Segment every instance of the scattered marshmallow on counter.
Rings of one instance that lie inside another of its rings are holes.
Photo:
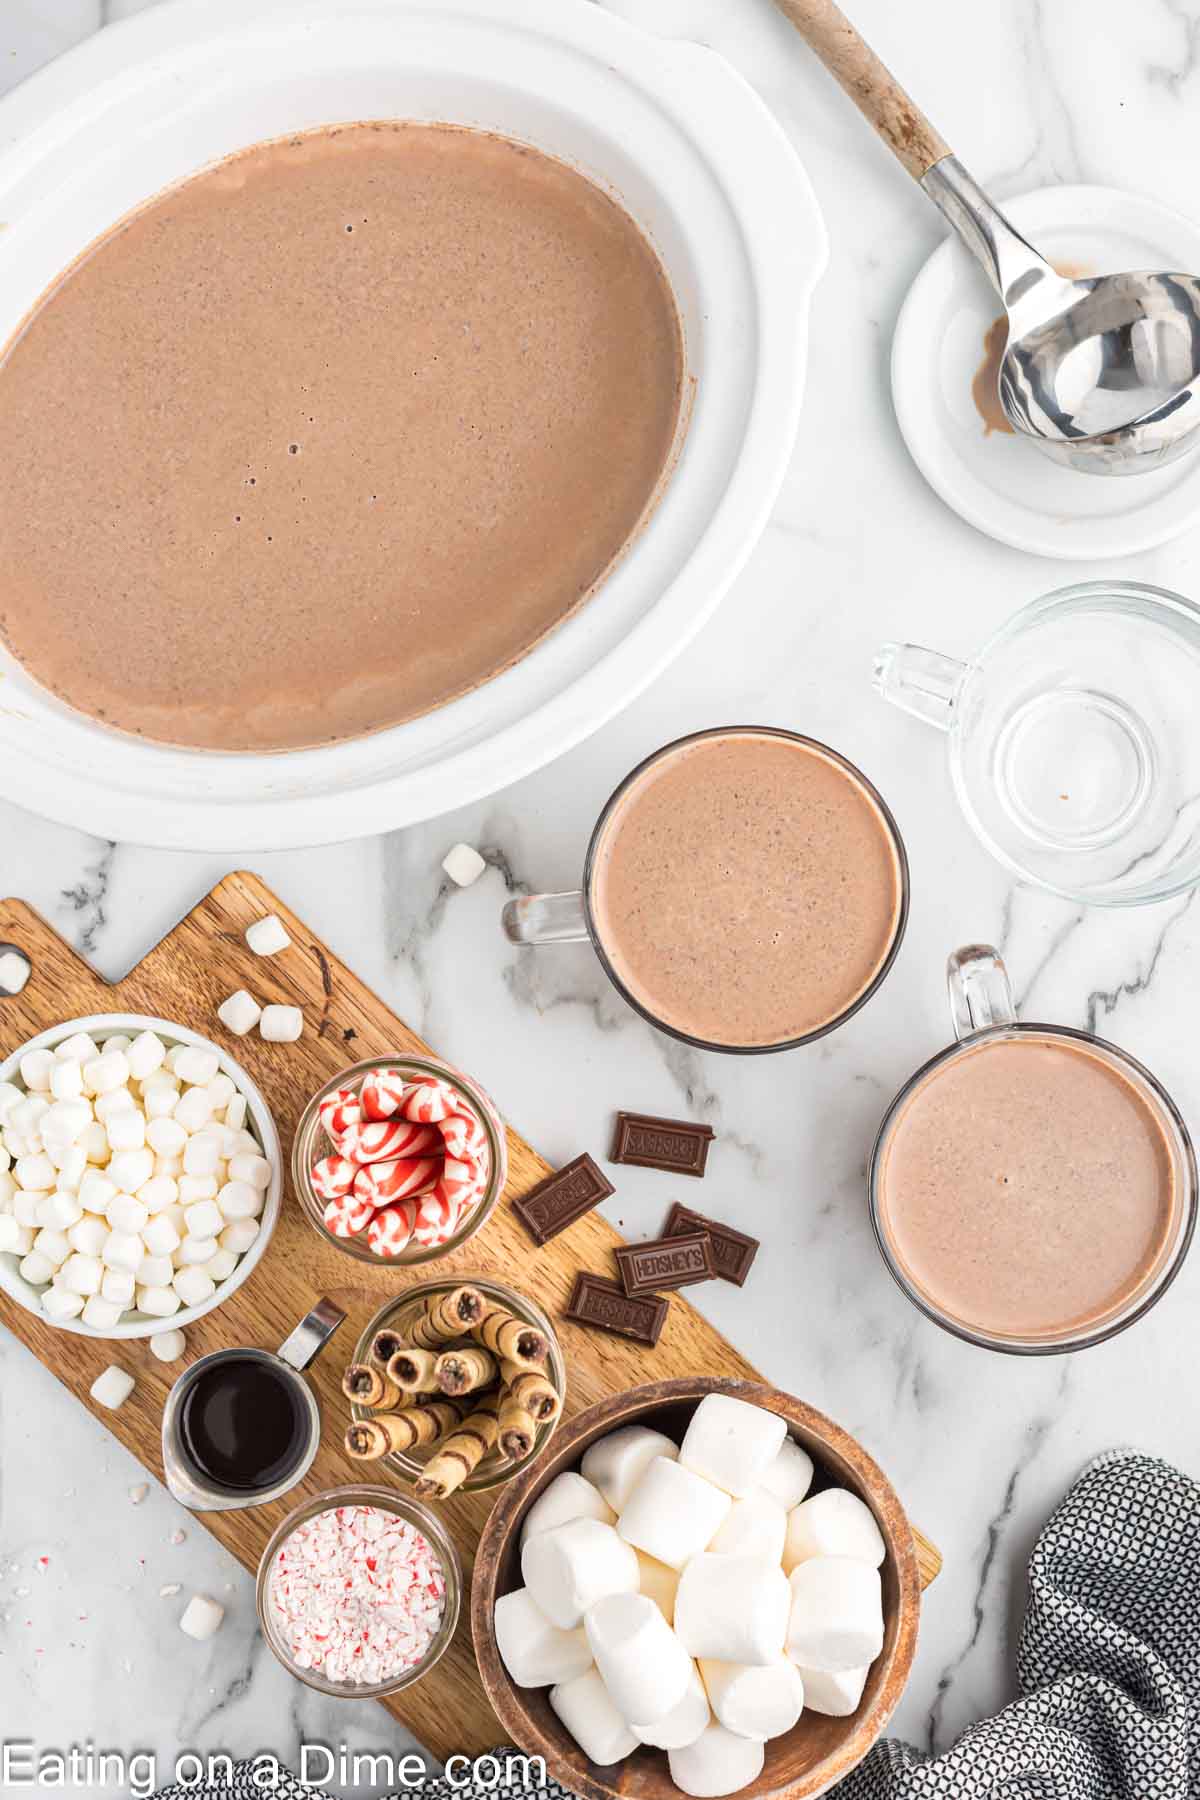
[[[20,952],[15,950],[7,950],[0,954],[0,992],[11,997],[20,993],[28,982],[31,972],[31,966],[28,959]]]
[[[89,1390],[91,1398],[98,1404],[112,1410],[118,1410],[134,1391],[135,1379],[126,1371],[115,1365],[110,1365],[97,1378]]]
[[[303,1031],[303,1011],[298,1007],[283,1005],[268,1005],[263,1008],[259,1022],[259,1032],[263,1040],[270,1042],[288,1043],[298,1041]]]
[[[186,1340],[184,1332],[176,1327],[154,1334],[149,1341],[149,1347],[152,1354],[160,1361],[168,1363],[178,1360],[184,1353],[186,1346]]]
[[[256,955],[264,957],[275,955],[290,947],[291,940],[277,915],[271,914],[252,923],[246,930],[244,936],[248,947]]]
[[[224,1616],[224,1607],[204,1594],[195,1594],[190,1599],[179,1621],[179,1628],[185,1634],[198,1641],[204,1641],[212,1637],[221,1626]]]
[[[675,1787],[701,1800],[734,1794],[759,1777],[767,1741],[792,1731],[805,1710],[843,1719],[856,1712],[884,1635],[880,1565],[887,1552],[873,1515],[857,1494],[831,1486],[809,1499],[813,1461],[789,1436],[784,1418],[732,1396],[713,1393],[698,1404],[681,1445],[642,1425],[622,1427],[588,1446],[578,1471],[559,1473],[528,1510],[521,1530],[523,1587],[500,1598],[495,1608],[495,1641],[515,1685],[549,1688],[549,1705],[589,1759],[605,1767],[626,1758],[640,1743],[664,1751]]]
[[[484,858],[473,847],[461,842],[453,847],[442,861],[442,869],[456,885],[464,888],[474,883],[484,871],[487,865]]]
[[[161,1319],[209,1299],[257,1238],[272,1170],[257,1138],[245,1128],[246,1101],[212,1049],[184,1043],[168,1046],[156,1031],[144,1030],[133,1038],[118,1032],[101,1041],[80,1031],[53,1049],[28,1049],[19,1059],[20,1082],[0,1082],[0,1251],[15,1256],[47,1319],[62,1325],[75,1320],[101,1334],[111,1333],[129,1310]]]
[[[246,989],[239,989],[227,997],[217,1009],[217,1017],[233,1035],[241,1037],[249,1033],[261,1018],[262,1008]]]

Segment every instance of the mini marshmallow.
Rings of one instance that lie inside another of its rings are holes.
[[[136,1197],[146,1211],[147,1217],[153,1217],[178,1201],[180,1197],[179,1184],[175,1176],[159,1172],[156,1164],[156,1174],[139,1189]]]
[[[176,1103],[172,1117],[190,1134],[194,1134],[210,1121],[212,1114],[212,1106],[205,1088],[201,1086],[186,1088]]]
[[[74,1251],[86,1257],[99,1258],[102,1247],[109,1234],[109,1228],[103,1219],[86,1213],[82,1218],[69,1228],[67,1232],[68,1239]]]
[[[548,1697],[551,1708],[590,1761],[602,1767],[619,1762],[637,1748],[637,1739],[616,1710],[596,1669],[590,1669],[572,1680],[552,1687]]]
[[[232,1129],[239,1130],[244,1127],[248,1111],[248,1103],[244,1094],[236,1093],[225,1108],[224,1121]]]
[[[76,1249],[63,1265],[63,1283],[68,1290],[88,1297],[99,1292],[103,1271],[103,1266],[98,1256],[81,1253]],[[111,1234],[105,1233],[106,1238]]]
[[[95,1094],[103,1094],[127,1086],[130,1076],[130,1070],[127,1058],[121,1049],[110,1050],[106,1047],[100,1055],[83,1064],[82,1074],[85,1090]]]
[[[79,1201],[88,1212],[103,1213],[118,1191],[114,1182],[98,1169],[89,1168],[82,1177],[78,1191]]]
[[[691,1656],[703,1659],[760,1666],[772,1663],[783,1653],[792,1599],[787,1580],[777,1563],[763,1556],[703,1554],[692,1559],[682,1573],[676,1597],[675,1630]]]
[[[56,1265],[33,1247],[23,1258],[18,1267],[21,1277],[32,1286],[41,1287],[50,1281],[54,1274]]]
[[[181,1302],[188,1308],[202,1304],[211,1298],[216,1291],[215,1283],[197,1267],[185,1267],[176,1271],[172,1285]]]
[[[75,1193],[89,1166],[86,1151],[81,1143],[74,1143],[58,1160],[58,1172],[57,1183],[60,1190]]]
[[[107,1235],[101,1250],[101,1260],[107,1268],[136,1271],[144,1258],[144,1246],[140,1237],[133,1233],[111,1230]]]
[[[236,1221],[226,1226],[217,1239],[220,1248],[231,1251],[240,1256],[250,1249],[259,1235],[260,1227],[256,1219]]]
[[[226,1280],[234,1271],[239,1259],[233,1252],[217,1247],[210,1258],[201,1265],[202,1271],[217,1285]]]
[[[68,1239],[63,1231],[45,1227],[38,1232],[33,1242],[33,1250],[45,1258],[51,1265],[52,1269],[57,1269],[66,1261],[72,1249]]]
[[[105,1218],[113,1231],[136,1236],[144,1229],[150,1216],[147,1207],[139,1200],[130,1194],[115,1194],[105,1209]]]
[[[838,1672],[825,1671],[796,1665],[804,1687],[804,1703],[806,1710],[836,1717],[849,1717],[856,1711],[861,1700],[870,1666],[864,1665],[856,1669]]]
[[[23,1257],[32,1249],[33,1237],[33,1229],[22,1225],[13,1214],[2,1214],[0,1218],[0,1252],[10,1253]]]
[[[178,1088],[172,1080],[155,1078],[146,1083],[142,1091],[141,1100],[148,1121],[170,1117],[173,1113],[180,1096]]]
[[[774,1738],[790,1731],[800,1718],[805,1700],[804,1685],[794,1664],[782,1655],[770,1665],[750,1666],[707,1660],[701,1662],[700,1671],[712,1710],[722,1725],[738,1735],[759,1740]]]
[[[155,1317],[169,1317],[178,1310],[181,1304],[180,1296],[170,1286],[139,1286],[136,1291],[137,1309],[146,1314]]]
[[[83,1082],[81,1065],[73,1061],[60,1061],[56,1059],[50,1075],[50,1091],[55,1101],[68,1101],[80,1099],[83,1093]]]
[[[112,1052],[119,1051],[124,1052],[128,1050],[132,1041],[128,1035],[123,1033],[114,1033],[103,1041],[102,1049],[106,1052]]]
[[[154,1157],[152,1152],[146,1149],[134,1149],[114,1153],[105,1172],[120,1192],[134,1194],[154,1174]]]
[[[284,1043],[295,1042],[301,1037],[303,1030],[303,1012],[298,1006],[268,1005],[263,1010],[259,1023],[260,1036],[264,1041]]]
[[[257,1190],[264,1191],[270,1186],[272,1171],[270,1161],[260,1154],[242,1151],[230,1158],[229,1165],[229,1173],[231,1180],[244,1183]]]
[[[25,1096],[21,1088],[11,1081],[0,1081],[0,1125],[7,1123],[9,1113],[24,1100]]]
[[[109,1365],[90,1387],[90,1397],[98,1404],[112,1410],[118,1409],[128,1398],[135,1388],[134,1377],[115,1365]]]
[[[662,1612],[668,1624],[673,1624],[676,1595],[679,1581],[679,1572],[637,1550],[640,1592],[652,1599]]]
[[[521,1565],[523,1579],[536,1605],[559,1629],[572,1630],[579,1626],[588,1608],[607,1595],[638,1592],[637,1559],[631,1546],[620,1538],[614,1528],[593,1518],[579,1517],[530,1538],[522,1548]]]
[[[214,1176],[220,1161],[219,1146],[212,1138],[193,1136],[188,1140],[183,1153],[183,1167],[186,1174],[192,1176]]]
[[[225,1072],[218,1072],[206,1086],[206,1090],[215,1114],[222,1112],[236,1091],[234,1081]]]
[[[484,871],[487,865],[484,858],[473,847],[461,842],[454,845],[442,861],[441,867],[455,884],[464,888],[474,883]]]
[[[13,1172],[19,1188],[32,1191],[47,1191],[54,1187],[56,1180],[56,1169],[50,1158],[44,1152],[26,1155],[18,1158],[13,1167]]]
[[[49,1092],[51,1085],[51,1074],[56,1059],[54,1053],[47,1049],[37,1049],[26,1052],[20,1059],[19,1066],[21,1078],[27,1090],[34,1092]]]
[[[59,1286],[52,1286],[44,1289],[40,1296],[41,1307],[46,1316],[52,1320],[60,1323],[66,1320],[77,1317],[82,1313],[85,1304],[84,1297]]]
[[[134,1273],[135,1286],[153,1288],[159,1287],[170,1288],[176,1268],[170,1254],[147,1254],[142,1259]]]
[[[177,1198],[185,1209],[198,1201],[205,1200],[215,1200],[218,1192],[218,1183],[213,1175],[194,1175],[184,1174],[179,1178]]]
[[[112,1301],[98,1293],[87,1298],[81,1316],[82,1322],[99,1331],[104,1332],[110,1331],[118,1322],[124,1309],[122,1305]]]
[[[149,1341],[150,1352],[160,1361],[168,1363],[178,1360],[184,1353],[186,1346],[185,1332],[176,1328],[153,1334]]]
[[[762,1742],[736,1735],[718,1722],[712,1722],[693,1743],[684,1748],[668,1750],[668,1764],[672,1781],[681,1791],[697,1800],[715,1800],[719,1796],[731,1794],[747,1786],[761,1774],[765,1759],[765,1748]]]
[[[223,1227],[226,1221],[218,1204],[211,1200],[202,1200],[185,1209],[186,1236],[198,1238],[214,1238]]]
[[[772,1412],[728,1395],[715,1393],[704,1396],[692,1417],[679,1450],[679,1462],[738,1499],[754,1489],[775,1460],[786,1435],[786,1421]]]
[[[40,1228],[41,1208],[49,1196],[48,1190],[30,1190],[18,1189],[14,1194],[12,1200],[12,1214],[19,1224],[35,1229]]]
[[[215,1237],[204,1238],[188,1235],[178,1249],[178,1261],[180,1266],[191,1266],[202,1267],[218,1254],[219,1247]]]
[[[28,1139],[40,1134],[40,1124],[50,1106],[45,1098],[36,1092],[30,1092],[9,1110],[6,1117],[6,1128]]]
[[[651,1461],[658,1457],[673,1461],[679,1456],[677,1444],[663,1434],[640,1425],[631,1425],[612,1432],[591,1444],[581,1459],[580,1473],[598,1489],[611,1508],[618,1514],[622,1512],[634,1488]]]
[[[145,1129],[145,1140],[157,1155],[176,1156],[182,1154],[187,1142],[188,1134],[182,1124],[172,1117],[150,1118]]]
[[[115,1303],[122,1309],[133,1305],[135,1290],[134,1273],[126,1269],[106,1267],[101,1282],[100,1294],[105,1300]]]
[[[886,1553],[884,1540],[872,1512],[857,1495],[844,1488],[829,1488],[804,1501],[789,1514],[783,1561],[785,1572],[790,1573],[796,1566],[813,1557],[824,1556],[853,1558],[876,1568],[882,1564]]]
[[[694,1742],[711,1721],[710,1708],[705,1690],[699,1675],[693,1665],[684,1696],[671,1711],[656,1721],[645,1724],[632,1724],[631,1728],[642,1743],[655,1747],[668,1750],[685,1747]]]
[[[580,1517],[589,1517],[610,1525],[615,1524],[616,1515],[596,1488],[580,1474],[568,1470],[552,1480],[526,1513],[521,1532],[522,1546],[533,1536]]]
[[[94,1109],[94,1117],[104,1123],[107,1133],[109,1124],[119,1114],[135,1114],[137,1105],[132,1094],[128,1088],[122,1087],[96,1097]],[[139,1144],[127,1147],[138,1148]],[[110,1134],[110,1147],[113,1140]]]
[[[131,1043],[125,1053],[131,1077],[142,1083],[164,1064],[167,1048],[162,1039],[153,1030],[144,1030]]]
[[[586,1637],[599,1672],[613,1705],[627,1724],[644,1715],[652,1721],[663,1719],[684,1699],[694,1672],[692,1660],[657,1606],[648,1596],[629,1592],[611,1594],[593,1604],[584,1615]]]
[[[179,1621],[179,1628],[185,1634],[198,1641],[204,1641],[212,1637],[220,1627],[224,1617],[224,1607],[204,1594],[195,1594],[190,1599]]]
[[[30,960],[17,950],[7,950],[0,954],[0,992],[9,997],[13,997],[20,993],[28,982],[31,972]]]
[[[205,1088],[218,1075],[220,1064],[217,1053],[197,1046],[186,1045],[181,1049],[173,1064],[173,1071],[184,1084]]]
[[[84,1063],[97,1057],[99,1053],[99,1047],[91,1036],[80,1031],[56,1046],[54,1053],[56,1060],[71,1060]]]
[[[256,955],[265,957],[275,955],[290,947],[291,940],[277,915],[270,914],[252,923],[245,931],[245,940],[249,949]]]
[[[777,1455],[760,1480],[759,1491],[767,1493],[788,1512],[805,1498],[811,1485],[814,1469],[813,1461],[804,1449],[791,1437],[785,1437]]]
[[[103,1122],[93,1119],[85,1128],[77,1141],[80,1147],[84,1149],[88,1163],[98,1165],[106,1162],[109,1152],[107,1135]]]
[[[227,1160],[237,1152],[237,1134],[218,1120],[212,1119],[201,1128],[200,1135],[210,1137],[217,1143],[220,1160]]]
[[[216,1205],[224,1223],[241,1219],[258,1217],[263,1210],[264,1198],[262,1191],[243,1181],[231,1180],[223,1185],[218,1192]]]
[[[788,1655],[799,1665],[844,1673],[872,1662],[882,1649],[884,1631],[880,1577],[876,1567],[845,1557],[817,1556],[798,1564],[789,1577],[792,1598],[786,1645]]]
[[[179,1247],[180,1237],[171,1220],[164,1212],[149,1219],[141,1230],[141,1240],[145,1247],[152,1255],[168,1257]]]
[[[592,1666],[592,1653],[583,1627],[568,1631],[556,1629],[537,1607],[527,1589],[519,1588],[501,1597],[496,1603],[493,1622],[496,1643],[505,1668],[518,1687],[540,1687],[573,1680]]]
[[[56,1191],[47,1196],[39,1208],[38,1222],[41,1227],[65,1233],[85,1215],[76,1195],[70,1192]]]
[[[217,1009],[217,1017],[233,1035],[240,1037],[248,1034],[259,1021],[262,1009],[257,1001],[244,989],[239,989],[228,996]]]
[[[729,1496],[692,1471],[662,1456],[653,1458],[632,1491],[618,1521],[618,1532],[627,1543],[677,1570],[703,1551],[723,1522],[732,1504]]]
[[[708,1547],[711,1552],[725,1554],[757,1554],[766,1556],[774,1563],[780,1563],[787,1531],[787,1515],[782,1507],[761,1489],[734,1502],[725,1520]]]

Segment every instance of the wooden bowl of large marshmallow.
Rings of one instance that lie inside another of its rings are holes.
[[[547,1454],[503,1490],[481,1537],[472,1582],[472,1629],[481,1676],[498,1718],[524,1752],[544,1757],[549,1775],[586,1800],[739,1794],[758,1799],[818,1795],[858,1763],[881,1733],[904,1688],[916,1647],[920,1579],[912,1532],[896,1495],[878,1466],[844,1430],[802,1402],[764,1384],[696,1378],[650,1384],[600,1403],[561,1428]]]

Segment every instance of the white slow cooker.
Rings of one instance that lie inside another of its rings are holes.
[[[808,300],[826,261],[826,236],[807,177],[780,128],[746,83],[716,54],[690,43],[655,39],[585,0],[174,0],[101,32],[0,101],[0,338],[5,343],[44,290],[100,233],[165,186],[249,143],[328,122],[390,117],[456,122],[502,132],[565,159],[615,194],[650,237],[667,269],[683,316],[692,401],[688,428],[663,498],[638,537],[589,602],[513,668],[435,713],[373,736],[327,748],[265,756],[170,750],[94,724],[55,701],[0,650],[0,759],[7,793],[55,819],[118,839],[193,849],[270,849],[337,840],[426,819],[498,789],[557,756],[613,715],[661,671],[711,613],[752,549],[773,504],[794,440],[804,380]]]

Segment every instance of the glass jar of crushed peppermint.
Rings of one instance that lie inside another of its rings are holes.
[[[376,1698],[398,1692],[421,1678],[441,1657],[453,1637],[461,1605],[462,1571],[456,1548],[434,1513],[415,1500],[381,1487],[347,1486],[308,1499],[283,1521],[265,1548],[258,1571],[257,1607],[264,1638],[277,1658],[297,1679],[328,1696],[351,1698]]]

